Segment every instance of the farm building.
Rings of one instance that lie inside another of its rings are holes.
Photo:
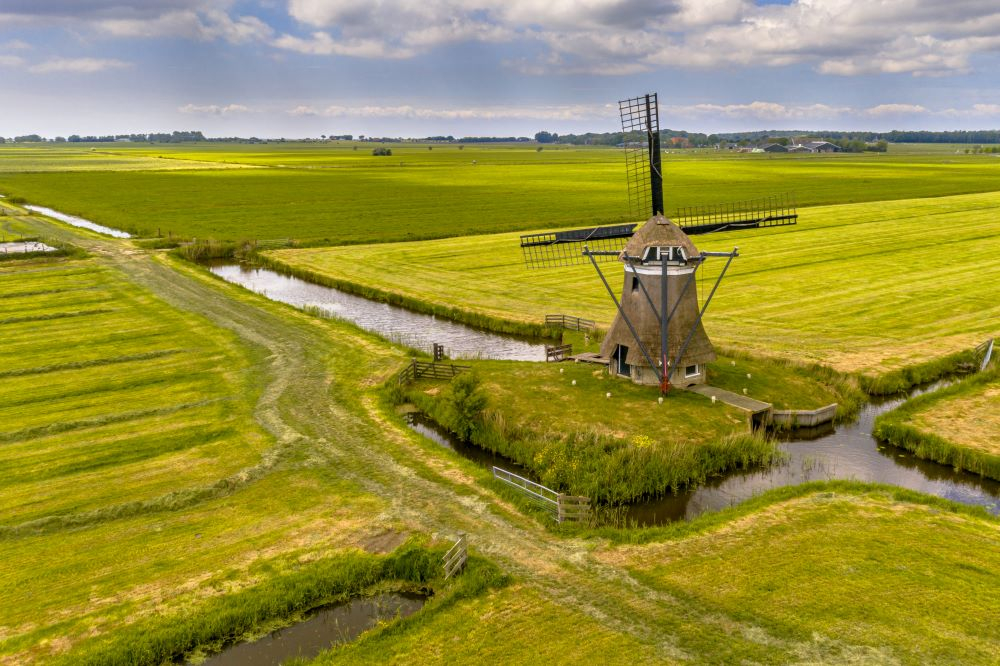
[[[610,360],[609,369],[612,374],[628,377],[635,383],[655,385],[659,383],[657,373],[649,361],[662,365],[664,356],[673,360],[684,349],[679,362],[666,361],[674,366],[668,376],[671,384],[684,386],[706,383],[706,365],[717,357],[699,319],[699,306],[695,287],[691,288],[689,279],[701,260],[700,254],[688,235],[662,215],[656,215],[644,224],[630,239],[619,259],[626,265],[620,303],[627,320],[619,313],[601,345],[600,356]],[[666,287],[667,312],[672,314],[667,329],[667,349],[665,355],[661,345],[661,322],[656,310],[663,301],[662,284]],[[638,336],[649,355],[649,360],[636,342]],[[666,267],[666,280],[661,280],[661,271]]]

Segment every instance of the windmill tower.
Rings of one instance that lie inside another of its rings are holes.
[[[619,258],[624,263],[624,279],[619,301],[620,310],[602,343],[600,355],[609,359],[609,370],[612,374],[630,378],[635,383],[657,385],[665,380],[670,385],[692,385],[706,381],[706,365],[717,358],[702,323],[696,291],[690,283],[703,258],[689,237],[678,227],[661,215],[655,215],[630,238]]]
[[[607,359],[610,373],[627,377],[636,383],[658,385],[665,394],[672,383],[684,386],[706,382],[706,364],[715,359],[715,352],[702,324],[703,316],[734,258],[739,256],[738,247],[729,252],[700,252],[688,236],[719,231],[796,224],[797,216],[793,202],[786,196],[676,210],[673,222],[664,216],[657,94],[619,101],[624,139],[630,205],[634,217],[650,217],[642,226],[627,224],[521,236],[521,245],[528,268],[562,266],[588,261],[594,266],[618,312],[602,344],[600,356]],[[693,284],[698,270],[710,256],[728,259],[701,307]],[[620,300],[599,266],[600,261],[620,260],[625,270]]]

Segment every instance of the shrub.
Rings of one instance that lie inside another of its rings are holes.
[[[392,152],[391,148],[383,147],[378,147],[373,149],[372,154],[375,156],[391,156]]]
[[[487,404],[488,399],[481,386],[481,380],[473,371],[456,376],[451,382],[447,393],[444,397],[450,424],[455,433],[464,439],[468,439],[473,433]]]

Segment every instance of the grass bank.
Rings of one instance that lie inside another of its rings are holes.
[[[947,387],[913,398],[894,410],[880,416],[875,423],[874,436],[911,451],[918,456],[995,479],[1000,480],[1000,368],[994,364],[991,369],[963,379]]]
[[[55,660],[56,664],[125,666],[186,662],[192,657],[216,651],[238,641],[252,639],[301,620],[308,611],[319,606],[343,602],[363,594],[374,586],[426,590],[432,582],[443,582],[440,561],[444,549],[429,550],[410,542],[386,557],[351,551],[300,565],[293,570],[268,577],[264,582],[236,593],[214,597],[196,607],[180,613],[152,616],[112,635],[80,643],[77,648]]]

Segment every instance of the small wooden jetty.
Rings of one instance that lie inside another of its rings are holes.
[[[581,353],[570,356],[566,359],[575,362],[591,363],[608,366],[610,362],[610,359],[600,356],[600,354],[592,352],[583,352]]]

